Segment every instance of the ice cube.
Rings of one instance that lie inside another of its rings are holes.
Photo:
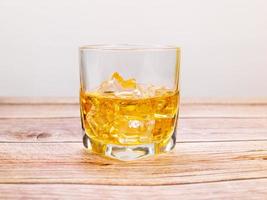
[[[107,95],[112,94],[117,90],[118,86],[117,86],[115,81],[113,80],[107,80],[109,81],[104,81],[97,90],[97,91],[99,94],[103,94]]]
[[[138,116],[121,115],[117,115],[115,118],[114,122],[112,124],[112,128],[113,132],[110,134],[114,135],[115,134],[117,136],[121,143],[137,143],[143,141],[149,142],[152,139],[153,135],[153,129],[155,125],[155,120],[150,118],[142,118]]]
[[[128,122],[128,126],[131,128],[137,128],[141,126],[141,122],[138,120],[129,120]]]
[[[105,95],[111,95],[116,97],[125,98],[146,98],[161,95],[162,91],[166,91],[166,88],[162,87],[156,87],[152,85],[137,84],[135,79],[132,78],[127,80],[122,77],[118,72],[114,72],[109,80],[103,82],[97,90],[98,93]]]
[[[116,80],[123,89],[135,89],[136,87],[136,81],[135,79],[131,79],[125,80],[123,78],[118,72],[114,72],[116,73],[113,73],[112,78],[114,80]]]
[[[146,86],[142,84],[137,84],[136,82],[136,88],[134,89],[125,89],[115,92],[115,95],[119,97],[126,98],[142,98],[153,97],[155,94],[155,90],[154,90],[152,85],[150,85]]]
[[[97,90],[98,93],[108,95],[112,95],[125,98],[130,97],[140,96],[140,92],[136,87],[136,83],[135,79],[131,79],[125,80],[123,78],[119,73],[115,72],[111,77],[109,80],[103,82]]]
[[[125,80],[119,73],[115,72],[111,77],[111,79],[107,81],[104,81],[98,89],[97,92],[107,95],[113,95],[117,97],[124,98],[138,98],[142,97],[142,93],[140,89],[137,86],[136,81],[135,79],[131,79]]]
[[[145,98],[150,97],[156,96],[155,95],[155,90],[153,85],[150,85],[138,84],[137,88],[140,90],[142,98],[143,97],[147,97]]]
[[[95,135],[101,135],[108,133],[110,128],[110,125],[114,119],[114,107],[112,103],[105,101],[94,101],[92,104],[91,108],[88,112],[86,116],[86,120],[88,125],[88,127],[90,127],[91,132]]]
[[[115,96],[122,98],[141,98],[142,96],[142,94],[140,90],[136,89],[132,90],[123,90],[117,91],[113,94],[115,94]]]

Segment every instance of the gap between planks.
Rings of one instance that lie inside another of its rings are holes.
[[[237,142],[247,142],[251,141],[252,142],[263,141],[267,141],[267,139],[247,139],[245,140],[223,140],[213,141],[215,140],[207,141],[209,140],[205,141],[176,141],[176,144],[189,143],[213,143],[228,142],[232,142],[230,143]],[[82,137],[81,140],[73,141],[37,141],[39,142],[34,141],[30,142],[31,141],[20,141],[22,142],[14,141],[0,141],[0,144],[3,143],[18,144],[23,143],[28,144],[26,143],[31,144],[38,143],[42,144],[42,143],[46,144],[50,144],[67,143],[80,143],[82,146]]]
[[[69,182],[63,183],[65,182],[50,182],[44,183],[46,182],[41,183],[37,182],[14,182],[1,182],[0,180],[0,186],[3,185],[60,185],[80,185],[99,186],[127,187],[129,186],[132,187],[152,187],[171,186],[176,186],[195,185],[205,184],[214,183],[227,183],[245,181],[262,180],[266,180],[267,182],[267,176],[265,177],[248,178],[232,179],[225,180],[211,181],[194,182],[182,183],[178,183],[158,184],[160,185],[154,184],[149,185],[151,184],[144,185],[140,184],[141,185],[135,184],[129,184],[125,185],[115,184],[108,184],[102,183],[98,184],[92,183],[80,183],[72,182],[74,183]],[[215,175],[217,174],[213,174],[211,175]],[[1,192],[1,188],[0,190]]]

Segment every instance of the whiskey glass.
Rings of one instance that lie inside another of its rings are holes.
[[[174,46],[152,45],[136,45],[122,44],[120,45],[91,45],[80,47],[80,108],[82,128],[84,132],[83,143],[86,148],[90,151],[97,154],[115,159],[128,161],[168,152],[175,147],[176,139],[176,129],[179,110],[179,100],[180,96],[179,85],[180,55],[180,48]]]

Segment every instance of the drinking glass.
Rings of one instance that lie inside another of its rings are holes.
[[[180,48],[173,46],[166,46],[150,45],[152,46],[123,44],[121,45],[91,45],[80,47],[80,105],[82,128],[84,132],[83,142],[85,147],[92,152],[105,156],[121,160],[133,160],[149,156],[167,152],[174,148],[176,141],[176,130],[179,107],[179,80],[180,58]]]

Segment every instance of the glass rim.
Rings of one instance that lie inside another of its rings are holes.
[[[104,51],[150,51],[157,50],[161,51],[168,50],[180,50],[180,47],[173,45],[158,45],[136,44],[91,44],[93,45],[88,45],[80,46],[79,49],[81,51],[87,50]]]

